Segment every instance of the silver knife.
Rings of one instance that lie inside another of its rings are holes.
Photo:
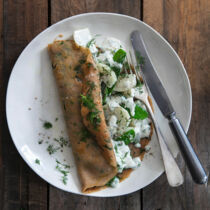
[[[136,57],[137,62],[140,55],[144,58],[144,64],[142,68],[141,67],[141,72],[153,96],[163,115],[169,120],[169,124],[175,138],[178,144],[183,157],[188,168],[194,181],[199,184],[203,184],[207,182],[208,178],[195,152],[182,126],[179,120],[177,119],[176,114],[171,103],[163,86],[157,75],[148,53],[142,36],[139,31],[133,31],[131,34],[131,41]]]

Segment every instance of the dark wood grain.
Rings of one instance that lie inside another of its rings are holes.
[[[4,105],[1,100],[0,104],[0,209],[4,208],[3,207],[3,202],[2,203],[1,201],[3,201],[3,189],[4,184],[3,177],[3,150],[2,145],[3,137],[2,132],[3,134],[3,122],[4,118],[3,117],[4,109]],[[0,0],[0,81],[3,81],[3,0]],[[4,85],[0,84],[0,97],[2,100],[3,96],[3,86]]]
[[[7,210],[20,209],[47,209],[47,184],[38,177],[26,164],[22,159],[15,148],[9,133],[6,121],[5,112],[5,103],[7,83],[13,66],[20,53],[26,45],[31,39],[45,28],[47,27],[48,19],[47,0],[29,0],[31,1],[24,0],[20,1],[10,0],[4,0],[3,9],[0,13],[1,19],[3,14],[3,30],[1,34],[3,37],[3,57],[2,55],[2,42],[0,45],[1,59],[3,58],[3,65],[0,66],[1,84],[0,88],[1,96],[1,119],[0,142],[0,147],[3,150],[0,155],[3,155],[3,159],[0,158],[0,162],[1,194],[0,201],[1,209]],[[0,10],[2,9],[2,0],[1,3]],[[0,30],[1,28],[1,22],[0,24]]]
[[[209,27],[210,17],[210,2],[207,0],[198,1],[184,0],[186,1],[178,0],[180,1],[174,0],[160,1],[144,0],[144,7],[143,20],[162,34],[170,43],[178,53],[182,60],[189,76],[192,88],[193,100],[192,120],[189,132],[189,137],[197,153],[207,172],[209,173],[210,159],[210,142],[209,144],[210,132],[209,126],[210,122],[210,102],[209,98],[210,90],[210,76],[209,72],[210,60],[210,52],[209,41],[210,31]],[[210,184],[208,187],[196,185],[192,182],[191,177],[182,159],[179,156],[178,160],[184,174],[185,182],[183,186],[178,188],[171,188],[167,185],[167,181],[164,175],[149,186],[143,190],[143,209],[148,210],[152,209],[171,210],[175,209],[192,210],[205,210],[210,209]]]
[[[139,19],[140,17],[140,0],[87,0],[67,0],[69,1],[63,0],[51,0],[51,24],[52,24],[62,19],[75,15],[88,12],[112,12],[129,15],[135,17]]]
[[[69,193],[63,192],[53,187],[50,187],[49,202],[50,206],[49,207],[50,210],[59,209],[71,209],[78,210],[82,209],[89,210],[99,210],[103,209],[110,210],[120,209],[124,210],[129,209],[140,209],[141,204],[140,200],[140,191],[127,196],[111,198],[99,198],[87,197],[75,195]],[[129,15],[140,19],[140,1],[138,0],[128,1],[130,0],[106,0],[108,1],[90,0],[82,1],[72,0],[68,1],[64,0],[51,0],[51,18],[52,24],[64,18],[74,15],[87,12],[114,12]]]

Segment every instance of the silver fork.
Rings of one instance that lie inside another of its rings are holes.
[[[141,78],[143,79],[144,83],[145,84],[141,87],[143,88],[143,93],[136,97],[138,99],[145,104],[146,107],[149,113],[155,129],[161,150],[163,162],[164,163],[165,171],[168,181],[169,185],[173,187],[179,186],[179,185],[183,184],[184,180],[181,172],[174,158],[166,144],[164,137],[161,131],[155,118],[150,104],[148,100],[148,88],[146,83],[144,79],[140,74],[138,70],[137,71],[133,61],[131,53],[130,52],[130,57],[131,63],[129,61],[127,56],[126,58],[128,63],[129,71],[125,68],[126,73],[133,73],[131,65],[132,63],[134,72],[138,81],[141,82]]]

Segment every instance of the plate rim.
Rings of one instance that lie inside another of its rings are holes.
[[[14,136],[11,131],[10,126],[8,115],[8,98],[9,90],[15,67],[18,65],[21,56],[31,44],[33,42],[37,39],[44,33],[50,30],[57,25],[58,25],[67,21],[84,16],[100,15],[115,16],[126,18],[136,21],[144,25],[154,32],[159,38],[163,40],[170,49],[181,65],[181,67],[184,71],[183,72],[185,76],[186,84],[189,91],[190,106],[189,107],[190,115],[186,125],[184,129],[186,133],[188,132],[191,121],[192,115],[192,91],[189,78],[187,74],[187,72],[178,54],[170,44],[162,35],[149,25],[146,23],[134,17],[122,14],[106,12],[90,12],[88,13],[83,13],[76,15],[68,17],[57,22],[46,28],[34,37],[25,47],[19,55],[14,65],[10,74],[7,86],[6,93],[6,104],[5,102],[6,110],[6,120],[11,138],[18,152],[22,158],[33,171],[41,178],[52,186],[69,193],[73,193],[79,195],[94,197],[112,197],[121,196],[133,193],[149,185],[156,180],[162,175],[165,170],[163,168],[163,171],[159,173],[157,177],[153,180],[142,187],[142,188],[133,190],[127,193],[126,192],[119,195],[111,195],[105,196],[103,195],[85,194],[81,192],[73,192],[66,189],[61,188],[57,186],[52,182],[48,181],[46,178],[39,174],[39,173],[32,165],[24,156],[22,152],[18,149],[18,146],[13,137],[15,137]]]

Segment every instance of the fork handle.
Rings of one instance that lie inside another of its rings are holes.
[[[174,112],[169,118],[169,124],[173,133],[173,134],[176,139],[180,149],[183,157],[189,170],[194,181],[199,184],[203,184],[207,182],[207,176],[195,152],[185,132],[179,120],[176,117]]]
[[[176,187],[182,184],[183,184],[184,180],[180,170],[173,156],[170,151],[165,142],[165,140],[159,127],[154,117],[154,115],[150,105],[148,102],[149,101],[145,101],[148,110],[154,125],[155,129],[159,142],[161,150],[163,161],[167,178],[169,185],[173,187]]]

